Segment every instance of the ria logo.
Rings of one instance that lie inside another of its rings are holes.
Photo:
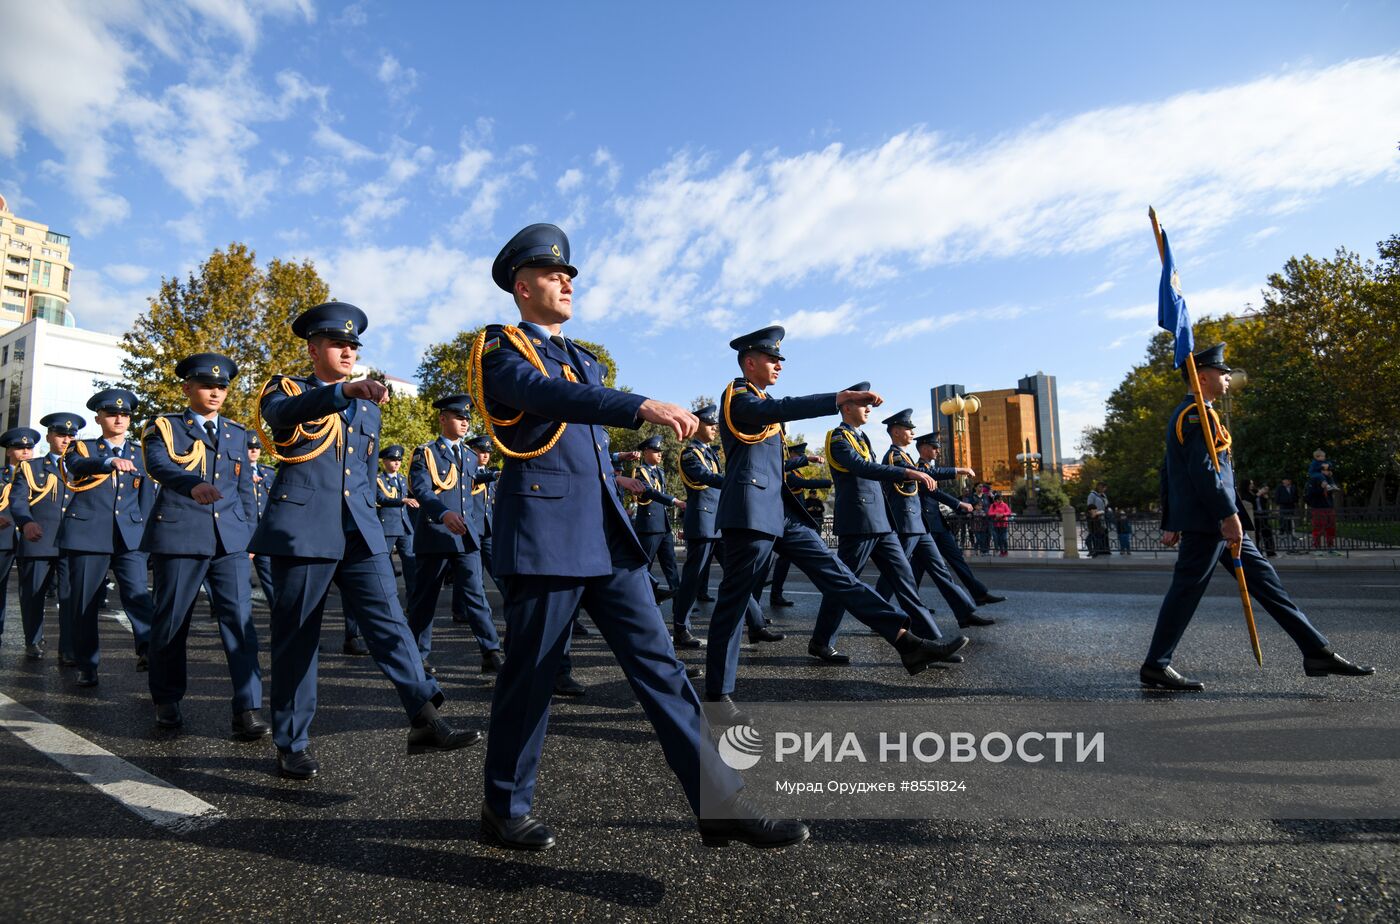
[[[762,738],[754,729],[747,725],[735,725],[727,729],[718,741],[718,751],[723,761],[734,770],[743,771],[751,768],[758,763],[762,755]]]

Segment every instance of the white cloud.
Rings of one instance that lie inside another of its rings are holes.
[[[381,232],[374,224],[399,213],[408,202],[404,197],[396,195],[403,184],[415,176],[432,160],[433,152],[429,146],[414,146],[397,139],[387,158],[387,167],[379,179],[357,187],[350,195],[355,205],[342,221],[346,234],[352,237]]]
[[[414,68],[402,66],[396,57],[386,52],[382,54],[381,61],[376,73],[378,80],[385,85],[392,99],[401,99],[417,87],[418,74]]]
[[[1262,300],[1260,286],[1239,283],[1192,292],[1183,281],[1183,290],[1188,308],[1193,319],[1226,314],[1240,314],[1248,303],[1258,303]],[[1128,320],[1157,317],[1158,305],[1154,302],[1094,312],[1099,317],[1118,320]]]
[[[354,162],[373,159],[377,156],[370,148],[339,133],[324,122],[319,122],[312,136],[313,142],[345,161]]]
[[[582,171],[576,168],[570,168],[563,173],[556,182],[556,188],[562,194],[566,194],[580,185],[583,180],[583,175]]]
[[[786,329],[786,339],[791,340],[814,339],[826,337],[855,330],[857,320],[870,313],[873,309],[859,307],[848,301],[833,309],[823,310],[802,309],[785,317],[773,320],[769,323],[781,325]]]
[[[1104,280],[1092,289],[1086,296],[1092,298],[1106,293],[1115,287],[1116,283],[1114,280]]]
[[[615,188],[620,178],[621,172],[621,167],[608,149],[600,146],[593,154],[593,164],[603,169],[604,182],[609,189]]]
[[[123,280],[109,273],[75,272],[72,279],[70,307],[78,325],[84,328],[101,332],[119,334],[128,329],[135,318],[148,307],[148,298],[155,293],[156,286],[153,281],[141,286],[138,280]],[[109,278],[116,280],[116,285],[109,282]]]
[[[1252,246],[1278,233],[1283,229],[1279,225],[1266,227],[1247,236],[1246,241],[1247,245]]]
[[[980,321],[1003,321],[1016,319],[1035,309],[1014,305],[1008,305],[948,312],[924,317],[892,326],[876,340],[876,345],[884,345],[905,340],[919,335],[937,331],[971,320]]]
[[[439,177],[454,194],[460,194],[470,187],[493,160],[493,154],[484,147],[479,146],[470,138],[464,135],[460,143],[460,156],[454,161],[439,168]]]
[[[132,264],[110,264],[102,268],[103,273],[110,278],[123,285],[134,285],[143,281],[149,277],[152,272],[149,268]]]
[[[745,154],[716,169],[706,157],[683,151],[644,180],[635,193],[613,200],[623,224],[588,260],[594,286],[587,305],[654,316],[663,323],[698,314],[710,303],[745,305],[768,287],[797,285],[818,276],[862,286],[875,274],[981,259],[1096,252],[1145,238],[1145,205],[1153,202],[1175,230],[1179,250],[1244,215],[1306,203],[1327,188],[1400,175],[1392,128],[1400,119],[1400,57],[1387,56],[1277,74],[1227,88],[1181,94],[1161,101],[1096,110],[1060,120],[1039,122],[1015,134],[980,144],[914,128],[872,148],[848,149],[839,144],[790,156]],[[689,284],[677,287],[676,267],[689,271]]]
[[[201,244],[205,239],[205,231],[202,220],[197,212],[191,212],[179,219],[170,220],[165,222],[165,226],[170,229],[181,242],[191,245]]]

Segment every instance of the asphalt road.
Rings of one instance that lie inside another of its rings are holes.
[[[590,687],[586,698],[554,705],[536,807],[561,839],[555,851],[525,856],[487,846],[477,838],[483,747],[434,756],[406,756],[404,720],[392,690],[368,659],[342,657],[338,616],[326,619],[313,748],[324,768],[316,781],[298,784],[276,778],[271,742],[244,744],[227,739],[227,676],[212,623],[200,616],[191,637],[192,679],[183,734],[159,733],[124,628],[104,619],[102,684],[80,691],[53,658],[28,663],[21,648],[14,596],[0,658],[0,693],[219,810],[223,817],[197,830],[178,834],[138,816],[6,731],[0,735],[0,921],[105,920],[449,920],[655,919],[1007,921],[1234,920],[1400,921],[1400,821],[1149,823],[1017,820],[1014,804],[1000,822],[814,820],[811,842],[782,852],[703,848],[682,794],[612,657],[596,634],[576,644],[577,677]],[[966,665],[908,678],[885,645],[848,620],[841,644],[855,659],[847,668],[817,666],[804,652],[818,597],[795,573],[789,589],[799,606],[774,613],[787,641],[745,650],[737,698],[750,700],[1141,699],[1136,674],[1168,576],[1160,571],[997,570],[985,576],[1011,599],[988,610],[999,624],[975,631]],[[1394,571],[1286,575],[1286,584],[1341,652],[1380,668],[1370,680],[1305,679],[1288,638],[1261,612],[1265,668],[1251,664],[1231,585],[1220,573],[1177,655],[1177,665],[1208,683],[1207,697],[1278,701],[1400,700],[1400,578]],[[484,730],[491,689],[464,629],[446,620],[444,596],[439,663],[451,720]],[[946,625],[948,610],[926,590]]]

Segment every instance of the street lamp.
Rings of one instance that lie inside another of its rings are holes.
[[[953,452],[953,467],[971,467],[970,449],[966,444],[967,414],[977,414],[981,406],[980,398],[975,395],[967,395],[963,396],[955,394],[943,400],[939,407],[940,411],[952,420],[954,441]],[[958,481],[960,494],[963,488],[962,476],[959,476]],[[960,448],[967,451],[968,457],[965,461]]]
[[[1030,451],[1029,439],[1025,439],[1025,451],[1016,455],[1016,459],[1023,464],[1025,471],[1025,478],[1027,489],[1027,505],[1023,513],[1028,516],[1035,516],[1039,514],[1038,505],[1038,476],[1033,478],[1034,471],[1042,457],[1040,453]]]

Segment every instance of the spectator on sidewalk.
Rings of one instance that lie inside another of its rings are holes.
[[[1116,527],[1121,555],[1127,556],[1132,554],[1132,514],[1129,508],[1121,508],[1116,511]]]
[[[980,555],[989,554],[990,544],[990,526],[987,507],[975,502],[971,515],[971,530],[976,552]]]
[[[1003,498],[999,491],[992,494],[992,502],[988,510],[993,535],[997,551],[1001,557],[1006,557],[1008,553],[1008,545],[1009,525],[1012,518],[1012,510]]]
[[[1255,535],[1256,545],[1269,557],[1277,557],[1277,551],[1271,513],[1271,490],[1267,484],[1257,484],[1251,479],[1246,482],[1244,498],[1250,506],[1255,527]]]
[[[1087,502],[1091,510],[1097,510],[1097,531],[1090,529],[1090,537],[1094,543],[1090,548],[1091,554],[1109,554],[1107,512],[1110,507],[1110,502],[1106,493],[1106,484],[1097,480],[1087,498]]]
[[[1107,530],[1104,511],[1098,507],[1091,505],[1086,510],[1086,549],[1090,558],[1110,554],[1107,545]]]
[[[1316,474],[1310,475],[1304,497],[1310,510],[1312,545],[1314,552],[1319,555],[1339,555],[1335,548],[1336,532],[1335,495],[1341,491],[1333,479],[1330,464],[1322,461]],[[1326,541],[1326,552],[1322,548],[1323,537]]]
[[[1296,551],[1297,541],[1294,532],[1294,525],[1299,498],[1299,493],[1291,478],[1283,478],[1274,492],[1274,500],[1278,510],[1279,523],[1277,541],[1290,551]]]

